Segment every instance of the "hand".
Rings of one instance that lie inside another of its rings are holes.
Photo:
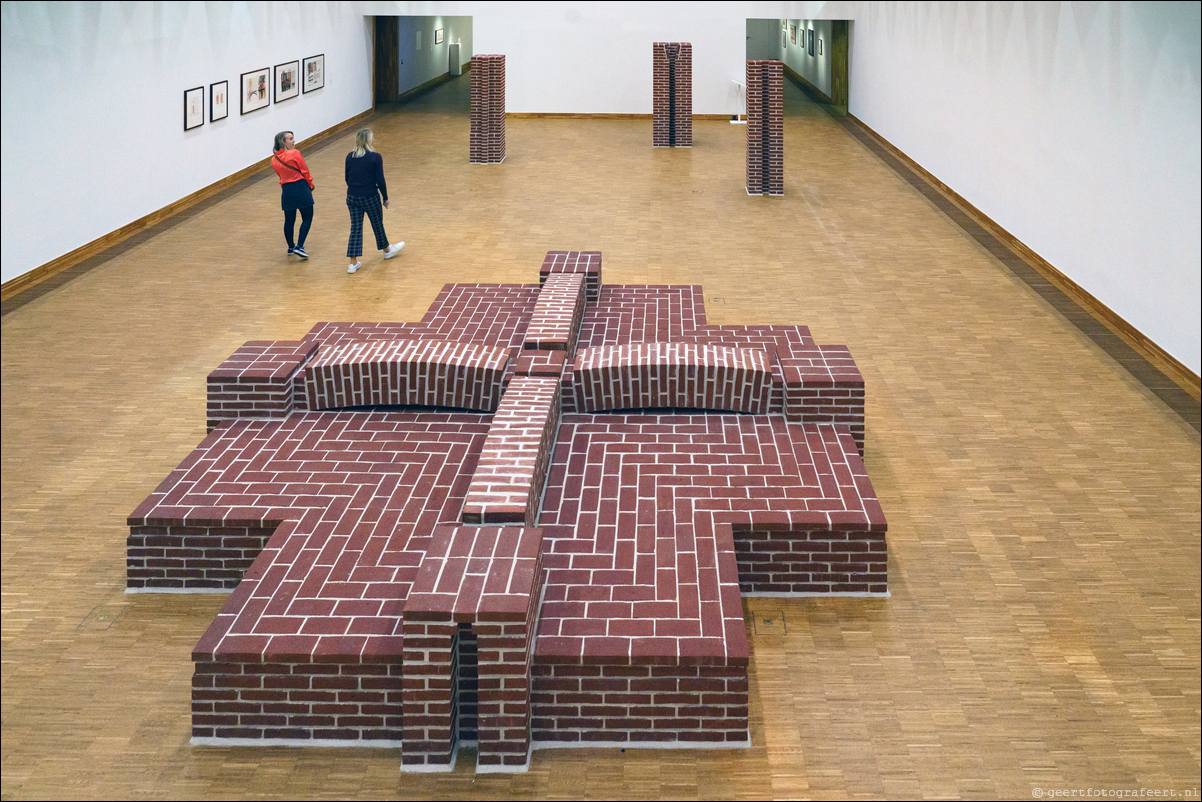
[[[383,206],[384,208],[388,208],[389,206],[389,201],[385,200],[384,202],[383,200]]]

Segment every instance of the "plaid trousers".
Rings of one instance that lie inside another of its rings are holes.
[[[390,246],[384,229],[382,204],[378,193],[366,198],[356,197],[348,195],[346,200],[350,215],[351,223],[351,229],[348,243],[347,258],[357,258],[363,254],[363,216],[366,212],[375,236],[377,249],[384,250]]]

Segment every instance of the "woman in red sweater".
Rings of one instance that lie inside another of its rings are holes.
[[[304,243],[312,223],[314,202],[311,190],[314,186],[311,174],[301,154],[294,147],[294,136],[292,131],[282,131],[275,136],[274,152],[271,162],[280,179],[282,191],[282,208],[284,212],[284,232],[288,247],[288,254],[307,259],[308,255],[304,248]],[[293,233],[296,215],[299,209],[302,220],[299,236],[294,245]]]

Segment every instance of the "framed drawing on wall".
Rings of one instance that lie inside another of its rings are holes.
[[[303,65],[302,72],[303,76],[302,91],[307,92],[313,91],[324,87],[324,54],[308,57],[303,60]]]
[[[213,122],[224,119],[228,116],[228,81],[220,81],[210,85],[210,121]]]
[[[277,103],[297,97],[300,93],[300,61],[292,61],[275,66],[275,91],[274,102]]]
[[[203,86],[184,91],[184,131],[190,130],[204,124],[204,87]]]
[[[811,57],[815,55],[815,31],[812,29],[808,29],[808,53]]]
[[[436,29],[434,36],[434,45],[442,44],[444,40],[444,29]]]
[[[790,25],[790,38],[793,45],[797,44],[797,25]]]
[[[240,74],[240,111],[243,115],[263,108],[270,104],[270,68],[262,68],[254,71]]]

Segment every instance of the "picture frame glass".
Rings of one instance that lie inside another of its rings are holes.
[[[444,29],[435,29],[434,38],[434,45],[442,44],[444,41]]]
[[[184,94],[185,113],[184,126],[185,131],[196,128],[204,124],[204,86],[186,90]]]
[[[275,66],[275,93],[274,102],[278,103],[296,97],[300,94],[300,61],[292,61]]]
[[[221,81],[210,84],[210,121],[216,121],[224,119],[228,116],[228,81]]]
[[[240,106],[242,115],[264,108],[270,104],[270,68],[264,68],[241,74],[240,81]]]
[[[302,68],[302,92],[308,92],[324,88],[324,54],[304,58]]]

